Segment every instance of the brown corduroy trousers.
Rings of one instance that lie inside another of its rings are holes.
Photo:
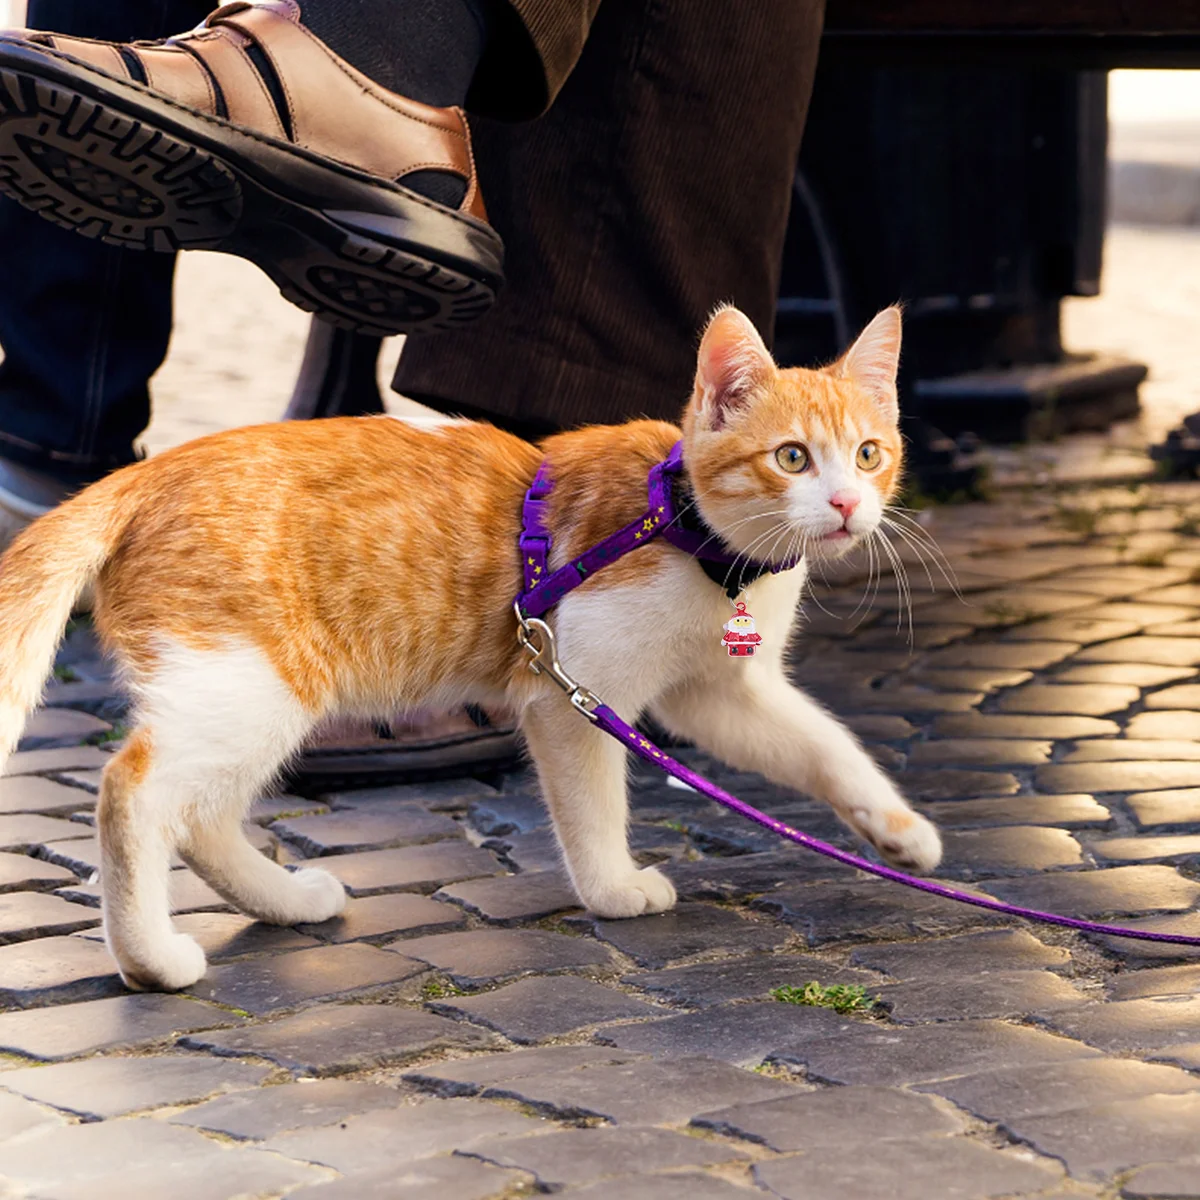
[[[410,338],[402,355],[393,386],[443,411],[486,418],[530,436],[587,422],[614,422],[641,415],[677,419],[690,390],[698,332],[717,303],[737,303],[770,338],[794,172],[816,63],[825,0],[511,0],[541,60],[549,109],[541,118],[521,124],[473,119],[481,186],[492,222],[506,243],[507,285],[491,313],[467,330]]]

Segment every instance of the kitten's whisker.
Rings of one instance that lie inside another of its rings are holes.
[[[946,581],[954,592],[957,598],[962,599],[962,595],[958,586],[956,571],[944,552],[933,537],[924,527],[907,515],[905,510],[896,511],[893,506],[889,506],[888,513],[894,512],[897,520],[902,521],[910,534],[930,553]]]

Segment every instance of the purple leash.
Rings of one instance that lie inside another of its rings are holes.
[[[546,572],[551,539],[545,520],[545,500],[553,487],[547,463],[543,463],[526,497],[521,547],[526,591],[514,601],[520,643],[530,656],[529,667],[535,674],[545,674],[568,695],[569,702],[585,717],[637,755],[713,801],[785,839],[845,865],[922,892],[999,913],[1091,933],[1161,943],[1200,946],[1200,936],[1140,930],[1051,913],[1012,904],[906,874],[837,847],[795,829],[718,787],[658,748],[597,697],[570,677],[559,663],[553,630],[539,616],[598,568],[647,543],[658,534],[666,535],[661,519],[674,512],[663,474],[682,470],[681,445],[677,443],[670,458],[650,472],[650,506],[645,516],[618,531],[553,574]],[[681,549],[719,561],[733,562],[733,556],[701,547],[680,545]],[[665,493],[664,509],[655,510]]]

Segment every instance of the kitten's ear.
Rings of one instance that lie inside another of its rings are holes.
[[[877,314],[842,358],[828,369],[832,374],[851,379],[878,402],[893,421],[898,419],[897,377],[902,337],[901,310],[893,305]]]
[[[769,384],[776,372],[775,364],[760,335],[747,317],[734,307],[723,307],[713,315],[704,333],[699,351],[692,404],[701,427],[718,431],[752,402],[756,394]]]

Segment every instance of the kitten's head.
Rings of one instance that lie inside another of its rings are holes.
[[[684,416],[684,459],[702,516],[732,549],[755,559],[780,562],[799,551],[834,558],[871,535],[880,524],[884,509],[898,487],[902,461],[896,383],[901,337],[900,309],[888,308],[877,315],[840,360],[820,370],[778,368],[751,322],[735,308],[725,307],[711,318],[700,346],[694,392]]]

